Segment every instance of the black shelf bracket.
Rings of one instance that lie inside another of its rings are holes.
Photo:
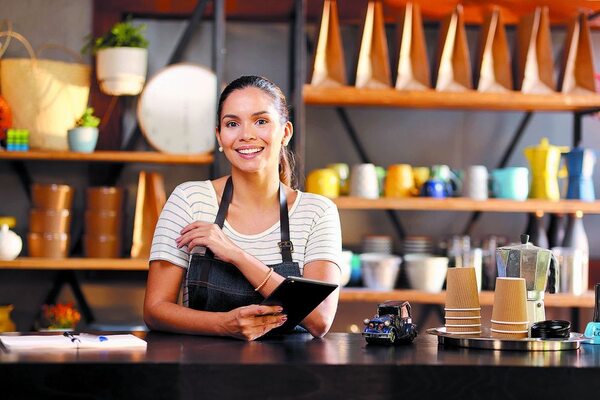
[[[496,168],[502,168],[506,167],[510,158],[514,152],[517,146],[525,131],[528,126],[533,115],[532,111],[527,111],[523,116],[517,128],[514,133],[512,138],[504,152],[504,153]],[[463,231],[463,235],[469,235],[477,222],[481,216],[482,212],[478,211],[473,213],[472,213],[469,221]]]
[[[355,129],[352,124],[348,115],[345,109],[340,107],[336,107],[336,112],[341,121],[343,126],[360,158],[362,163],[372,163],[371,159],[368,156],[361,142]],[[397,214],[392,210],[386,210],[392,224],[398,236],[401,240],[405,238],[405,231]]]

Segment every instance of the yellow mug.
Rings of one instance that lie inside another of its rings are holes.
[[[413,194],[416,196],[420,195],[421,189],[425,182],[429,179],[430,173],[430,167],[413,167],[414,183],[414,189]]]
[[[338,173],[334,170],[329,168],[324,168],[311,171],[307,178],[306,185],[306,191],[312,193],[322,195],[331,198],[335,198],[339,196],[340,188],[340,181]]]
[[[388,167],[387,176],[385,182],[385,197],[410,197],[414,190],[414,179],[413,170],[411,166],[407,164],[396,164]]]

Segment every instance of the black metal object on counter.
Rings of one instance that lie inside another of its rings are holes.
[[[571,324],[569,321],[561,320],[547,320],[533,323],[531,327],[531,338],[552,339],[565,339],[569,338],[571,329]]]

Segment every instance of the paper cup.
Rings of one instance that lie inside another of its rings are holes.
[[[455,319],[446,317],[445,320],[445,325],[448,326],[471,326],[476,325],[481,326],[481,317],[474,317],[471,319]]]
[[[528,337],[528,332],[527,330],[515,331],[509,331],[492,328],[490,329],[491,333],[491,337],[501,339],[523,339]]]
[[[480,307],[475,270],[474,268],[449,268],[447,272],[447,280],[446,301],[445,305],[446,311],[452,311],[456,310],[463,311],[471,311]]]
[[[522,324],[528,321],[527,312],[527,300],[525,279],[521,278],[507,278],[497,277],[496,282],[492,315],[492,320],[508,323]]]

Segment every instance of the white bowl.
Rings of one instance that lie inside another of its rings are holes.
[[[361,267],[361,272],[364,284],[367,288],[375,290],[391,290],[394,288],[400,269],[401,257],[395,255],[379,253],[364,253],[360,255]]]
[[[446,277],[448,266],[448,258],[435,256],[426,254],[408,254],[404,256],[404,266],[410,287],[415,290],[419,290],[431,293],[437,293],[442,291],[443,285]]]

